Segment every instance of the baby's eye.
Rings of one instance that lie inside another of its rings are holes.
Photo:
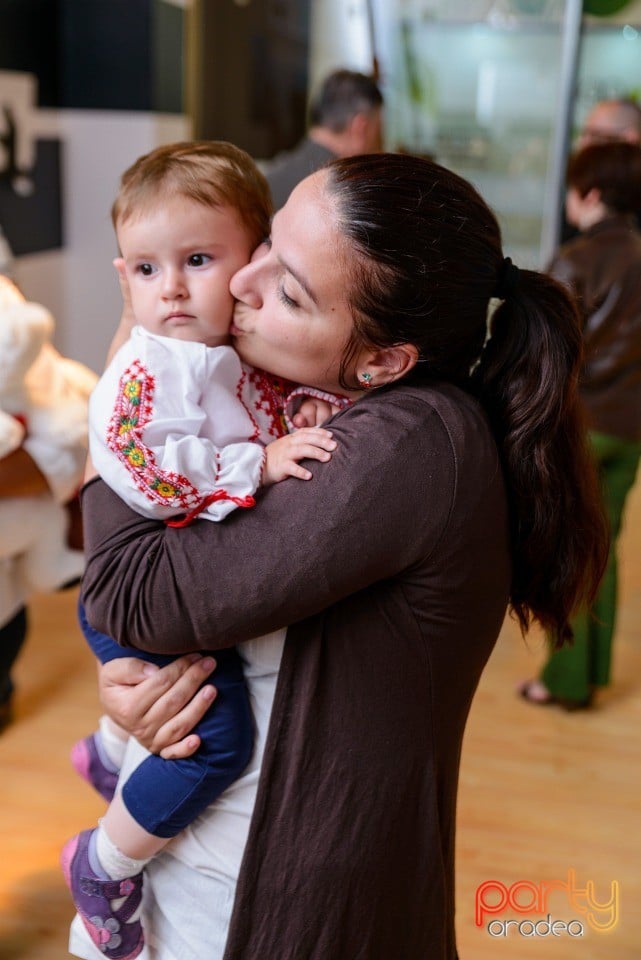
[[[138,265],[137,269],[143,276],[147,277],[151,276],[154,272],[154,268],[152,264],[148,263],[142,263]]]
[[[205,254],[201,253],[196,253],[191,255],[188,259],[188,266],[198,267],[202,266],[210,261],[211,257]]]

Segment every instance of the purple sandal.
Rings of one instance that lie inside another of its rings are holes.
[[[109,802],[113,799],[116,789],[118,778],[118,772],[110,769],[105,764],[97,745],[96,739],[100,734],[94,733],[74,744],[70,757],[72,766],[82,778],[92,786]]]
[[[108,960],[132,960],[140,954],[145,944],[141,922],[131,919],[141,904],[143,873],[123,880],[110,880],[99,877],[92,868],[89,859],[89,845],[93,830],[85,830],[66,843],[61,855],[62,869],[76,908],[94,944]],[[112,906],[114,900],[119,904],[115,910]]]

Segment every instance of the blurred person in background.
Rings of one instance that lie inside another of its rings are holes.
[[[576,150],[596,144],[614,143],[623,142],[641,145],[641,108],[638,103],[628,98],[599,100],[587,114],[576,142]],[[566,210],[564,212],[561,230],[561,242],[565,243],[578,236],[579,230],[569,221]],[[637,224],[641,229],[641,205],[635,212]]]
[[[626,142],[641,145],[641,107],[633,100],[621,98],[604,100],[596,103],[587,115],[577,141],[577,149],[599,143]]]
[[[590,706],[596,689],[607,685],[610,680],[613,635],[616,627],[617,587],[616,548],[627,496],[635,481],[641,450],[641,237],[635,215],[641,208],[641,149],[636,143],[608,141],[589,145],[572,156],[568,164],[566,206],[567,219],[580,231],[577,237],[561,247],[548,268],[552,276],[569,287],[577,302],[583,326],[584,356],[580,379],[580,392],[588,422],[593,452],[598,464],[611,533],[611,548],[605,575],[592,609],[583,611],[574,623],[575,643],[561,650],[553,649],[538,679],[525,682],[519,688],[522,697],[534,704],[558,704],[570,710]]]
[[[322,83],[310,102],[308,132],[295,149],[281,154],[263,167],[272,193],[273,203],[276,210],[283,206],[292,190],[300,181],[330,160],[360,154],[381,152],[383,144],[383,95],[374,79],[360,72],[341,69],[329,74]]]

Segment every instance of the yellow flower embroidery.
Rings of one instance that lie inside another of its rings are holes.
[[[177,493],[176,488],[172,485],[168,483],[163,481],[159,481],[154,485],[157,493],[161,496],[168,499],[173,498]]]
[[[126,453],[128,459],[133,466],[140,467],[145,465],[145,459],[143,451],[136,447],[134,447],[129,450]]]
[[[129,380],[124,386],[123,393],[129,400],[134,401],[140,397],[142,390],[142,383],[138,380]]]
[[[118,430],[118,434],[121,436],[132,431],[137,425],[138,421],[137,419],[129,417],[122,417]]]

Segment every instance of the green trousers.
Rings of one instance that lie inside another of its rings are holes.
[[[612,643],[616,622],[617,590],[617,561],[616,550],[627,495],[634,484],[641,452],[641,443],[623,440],[613,436],[592,432],[590,436],[593,451],[599,467],[604,500],[610,525],[611,543],[607,566],[599,591],[592,608],[579,614],[572,622],[575,637],[573,645],[550,651],[548,660],[541,673],[541,680],[553,696],[579,702],[587,700],[594,687],[607,685],[610,678]]]

